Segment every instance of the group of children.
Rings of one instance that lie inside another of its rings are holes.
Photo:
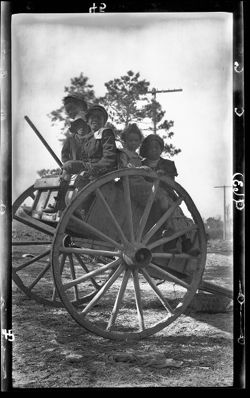
[[[118,149],[116,145],[114,133],[111,128],[105,127],[108,117],[105,108],[99,105],[93,105],[89,109],[83,95],[74,92],[63,99],[65,110],[71,121],[69,131],[61,152],[62,164],[63,162],[60,186],[55,204],[43,210],[44,212],[51,213],[64,210],[65,204],[65,198],[71,176],[76,174],[75,185],[76,192],[80,190],[92,179],[109,172],[118,168],[135,167],[154,170],[159,174],[167,176],[173,179],[178,175],[174,162],[170,160],[162,158],[161,155],[164,149],[164,142],[162,138],[155,134],[151,134],[144,138],[142,133],[136,124],[131,124],[122,132],[121,137],[123,147]],[[143,190],[147,199],[153,184],[147,182],[143,177],[134,179],[134,187],[141,195]],[[160,207],[164,212],[168,209],[172,201],[171,197],[160,187],[156,197]],[[186,226],[187,222],[181,210],[178,207],[173,217],[176,221],[175,225],[168,226],[168,230],[177,230]]]
[[[55,204],[44,209],[44,212],[49,213],[57,212],[65,207],[65,196],[68,189],[68,185],[72,175],[76,174],[75,187],[78,191],[92,179],[118,168],[131,167],[139,167],[150,168],[158,172],[166,175],[174,179],[177,174],[174,162],[160,157],[164,147],[164,141],[158,136],[152,133],[144,139],[142,133],[136,124],[131,124],[122,132],[121,139],[123,143],[123,148],[117,149],[115,140],[115,136],[111,128],[104,127],[108,119],[108,115],[104,107],[97,105],[93,105],[89,109],[83,95],[78,93],[71,93],[63,99],[65,111],[71,121],[68,133],[61,152],[61,158],[63,164],[59,191]],[[140,148],[139,153],[136,152]]]

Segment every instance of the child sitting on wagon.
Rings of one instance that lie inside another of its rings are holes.
[[[149,167],[160,175],[169,177],[174,180],[178,175],[175,164],[172,160],[162,158],[161,155],[164,149],[164,142],[162,138],[155,134],[151,134],[146,137],[141,146],[140,150],[140,154],[144,159],[141,164]],[[165,226],[166,228],[163,232],[163,236],[171,236],[173,233],[186,228],[193,224],[193,221],[185,216],[181,208],[178,206],[174,211],[172,217],[167,221]],[[176,245],[177,252],[182,251],[191,254],[198,254],[199,250],[197,245],[196,236],[196,232],[191,231],[182,237],[172,242]],[[175,192],[166,192],[165,194],[168,199],[169,207],[175,199]]]
[[[78,175],[75,181],[75,187],[77,191],[81,190],[89,181],[93,179],[109,172],[117,168],[117,151],[114,132],[109,128],[105,127],[108,117],[108,115],[104,107],[98,105],[94,105],[89,110],[86,116],[88,124],[90,127],[90,132],[83,137],[81,148],[81,160],[70,160],[63,165],[63,169],[70,174],[78,174]]]
[[[164,143],[163,139],[159,136],[155,134],[149,134],[144,140],[141,146],[140,151],[140,155],[143,159],[142,164],[157,172],[159,174],[165,175],[175,180],[175,177],[178,175],[175,164],[172,160],[162,158],[161,155],[164,149]]]
[[[135,123],[130,125],[121,133],[121,139],[123,143],[123,148],[118,149],[119,155],[118,166],[119,168],[130,167],[142,167],[142,159],[136,151],[140,146],[143,139],[143,135],[141,131]]]
[[[65,111],[69,118],[72,119],[68,132],[66,134],[67,136],[63,144],[61,152],[61,159],[63,164],[71,160],[81,160],[81,149],[83,137],[91,130],[86,121],[87,104],[82,93],[72,93],[67,95],[63,100]],[[60,178],[60,184],[57,197],[55,197],[55,202],[53,205],[49,203],[48,207],[43,210],[43,212],[48,213],[55,213],[59,210],[62,211],[65,206],[65,198],[69,185],[71,178],[71,174],[63,169]]]
[[[141,131],[136,124],[131,124],[122,132],[121,137],[123,144],[123,148],[118,150],[119,154],[118,167],[121,168],[127,167],[131,168],[134,167],[147,170],[150,170],[150,167],[142,163],[143,158],[136,152],[139,148],[143,140],[143,135]],[[142,205],[146,203],[150,194],[152,190],[152,184],[143,177],[135,176],[131,178],[131,194],[134,201],[138,202]],[[156,197],[156,201],[159,205],[162,210],[166,210],[169,206],[169,202],[163,190],[159,187]]]

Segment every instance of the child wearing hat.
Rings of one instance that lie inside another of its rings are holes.
[[[162,158],[161,155],[164,149],[164,143],[163,139],[159,136],[155,134],[149,134],[144,140],[141,146],[140,151],[140,155],[143,159],[142,164],[149,167],[160,174],[165,175],[174,179],[178,174],[174,162],[170,160]]]
[[[142,158],[136,151],[140,146],[143,139],[143,135],[141,131],[135,123],[131,124],[122,132],[121,137],[124,147],[118,150],[118,164],[119,168],[129,167],[130,168],[132,167],[143,168],[149,171],[150,167],[142,164]],[[152,189],[152,184],[143,177],[135,176],[131,178],[131,197],[135,202],[139,202],[141,206],[147,202],[148,198]],[[169,208],[169,202],[163,190],[159,187],[156,197],[156,201],[163,210]]]
[[[63,166],[64,170],[71,174],[78,174],[75,183],[76,190],[79,190],[87,184],[92,179],[109,172],[117,168],[117,151],[114,132],[109,128],[105,127],[108,117],[108,115],[104,107],[98,105],[94,105],[89,110],[86,116],[88,124],[90,128],[90,132],[84,136],[81,148],[81,161],[68,161]]]
[[[86,121],[87,108],[87,104],[82,93],[72,93],[65,97],[63,100],[65,110],[68,116],[72,121],[71,121],[69,129],[66,140],[64,142],[61,153],[61,157],[63,164],[70,160],[81,160],[81,149],[82,139],[84,135],[88,133],[90,129]]]
[[[68,131],[61,151],[61,159],[63,164],[71,160],[81,160],[81,148],[83,140],[84,135],[88,133],[91,130],[86,121],[87,105],[83,94],[79,93],[72,93],[68,95],[63,99],[65,111],[69,118],[72,120]],[[48,213],[55,213],[59,210],[62,211],[65,206],[65,198],[71,178],[71,174],[64,170],[63,169],[60,179],[60,184],[57,197],[55,198],[55,202],[53,205],[49,203],[48,207],[43,210],[43,212]]]
[[[140,146],[143,139],[143,135],[141,131],[135,123],[128,125],[128,127],[123,131],[121,135],[121,139],[123,143],[123,147],[118,150],[119,154],[119,158],[118,162],[119,164],[119,168],[130,167],[142,167],[142,159],[136,151]]]
[[[86,121],[86,115],[88,108],[88,106],[84,96],[84,94],[75,92],[71,93],[70,93],[65,97],[63,98],[63,102],[65,110],[68,116],[71,120],[76,120],[80,118]]]
[[[71,122],[69,129],[67,134],[68,134],[64,142],[63,147],[61,151],[61,157],[62,163],[65,163],[70,160],[80,160],[81,158],[81,149],[83,141],[83,137],[90,132],[90,128],[86,122],[82,118],[78,118],[78,119]]]
[[[146,137],[141,146],[140,150],[140,154],[144,159],[141,163],[149,167],[160,175],[169,177],[174,180],[178,175],[175,164],[173,161],[160,157],[164,149],[164,142],[162,138],[155,134],[151,134]],[[181,208],[177,207],[174,211],[172,216],[165,225],[166,229],[163,233],[164,236],[169,236],[178,231],[184,229],[193,224],[193,221],[185,216]],[[183,251],[192,254],[198,252],[196,232],[191,231],[176,241],[173,241],[177,251]],[[165,192],[166,202],[167,206],[171,205],[175,199],[173,192]],[[162,199],[160,203],[164,205],[164,200]]]

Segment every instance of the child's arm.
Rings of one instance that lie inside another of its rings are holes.
[[[71,159],[70,152],[70,142],[69,137],[67,137],[64,142],[63,145],[61,152],[61,157],[62,163],[65,163]]]
[[[125,152],[121,151],[123,150],[118,150],[118,164],[119,168],[124,168],[128,167],[128,157]]]
[[[94,164],[93,165],[93,169],[98,168],[96,169],[105,168],[112,168],[116,166],[117,166],[117,150],[115,141],[115,137],[113,131],[110,129],[105,129],[102,134],[102,157],[99,161]]]
[[[77,174],[86,169],[84,162],[76,160],[70,160],[66,162],[65,162],[62,167],[67,173],[72,174]]]

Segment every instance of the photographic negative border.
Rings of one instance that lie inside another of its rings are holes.
[[[203,2],[195,1],[183,2],[144,1],[143,5],[135,2],[122,0],[117,4],[105,0],[106,13],[163,12],[228,12],[233,14],[233,110],[233,174],[232,178],[233,188],[232,196],[233,204],[234,241],[233,246],[234,252],[233,256],[234,262],[234,388],[245,388],[245,239],[245,147],[245,134],[244,55],[244,20],[246,20],[245,5],[243,1],[209,1]],[[11,207],[12,201],[11,188],[12,182],[11,153],[12,142],[11,131],[11,15],[18,13],[89,13],[93,2],[83,5],[72,3],[63,5],[55,2],[33,1],[8,2],[1,2],[1,141],[1,195],[0,199],[1,211],[1,322],[2,330],[12,331],[11,304],[12,300],[11,287]],[[13,391],[12,385],[12,348],[11,338],[7,338],[1,332],[1,356],[2,362],[1,391]]]
[[[0,216],[0,226],[1,238],[0,242],[1,266],[1,364],[1,390],[6,391],[10,390],[11,384],[12,345],[11,340],[8,335],[11,331],[12,327],[11,308],[12,301],[11,286],[11,205],[12,201],[11,196],[11,146],[12,142],[11,137],[11,10],[10,2],[1,2],[1,135],[0,139],[1,145],[0,147],[1,153],[0,159],[1,163],[1,194],[0,203],[1,207]],[[4,331],[7,331],[4,337]]]

